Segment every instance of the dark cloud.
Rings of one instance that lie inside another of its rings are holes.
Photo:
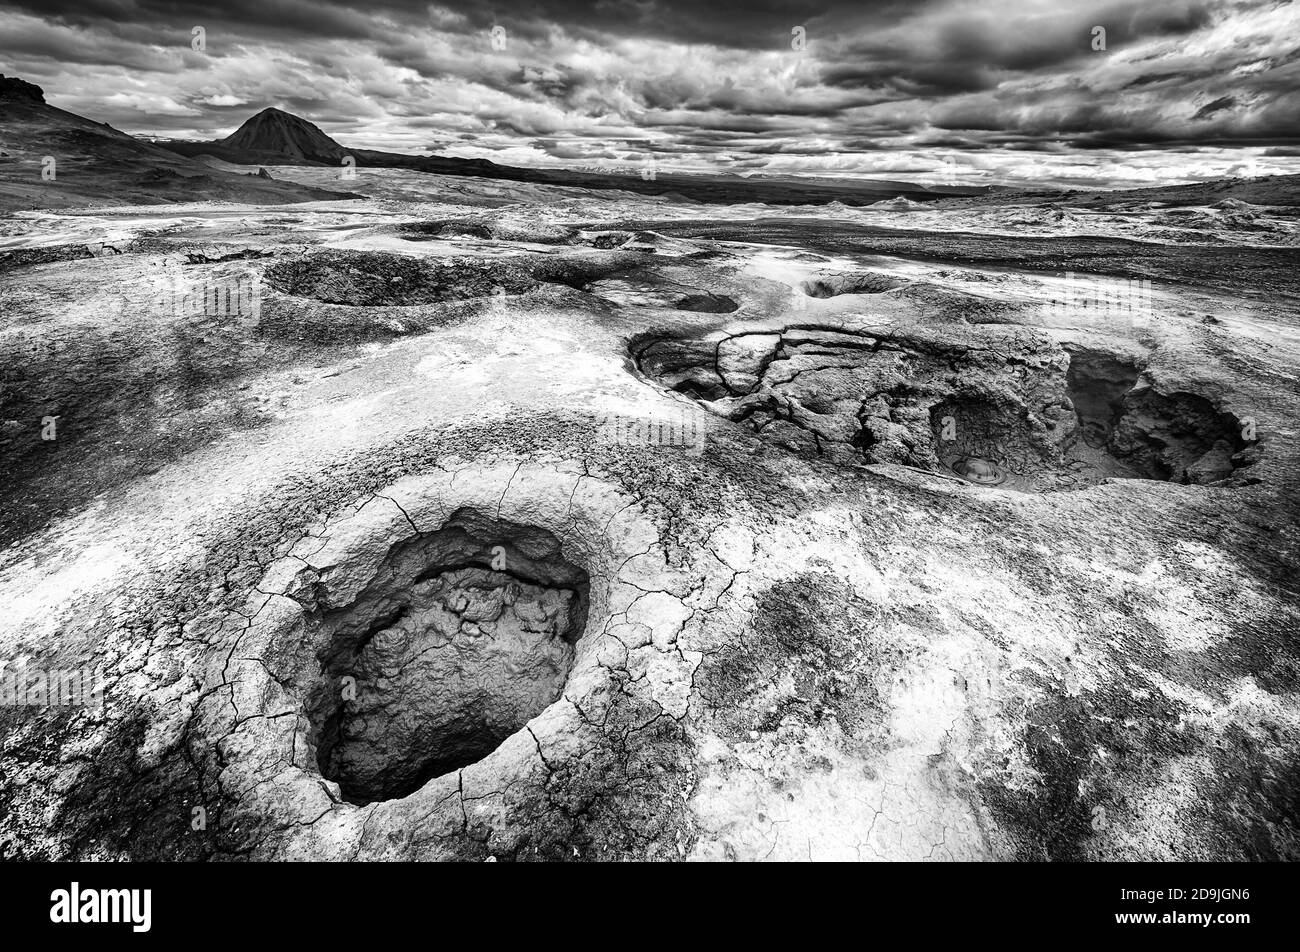
[[[1222,110],[1229,109],[1237,105],[1237,100],[1232,96],[1225,96],[1216,100],[1201,107],[1192,117],[1193,120],[1202,120],[1207,119],[1216,113]]]
[[[252,35],[278,37],[286,40],[323,37],[361,39],[383,35],[382,24],[363,7],[350,7],[332,2],[316,3],[309,0],[234,0],[218,4],[172,2],[165,0],[20,0],[3,4],[6,9],[22,11],[54,22],[100,30],[109,30],[126,39],[145,44],[189,46],[191,27],[204,26],[213,45],[218,47],[226,38]],[[411,16],[421,7],[413,3],[406,8],[381,4],[375,12]]]
[[[1151,74],[1144,74],[1132,80],[1126,84],[1126,88],[1146,86],[1154,84],[1183,83],[1210,75],[1215,72],[1211,69],[1203,70],[1190,70]]]
[[[1287,40],[1300,26],[1295,4],[1266,0],[853,0],[796,4],[775,0],[497,0],[379,0],[363,7],[326,0],[240,0],[219,4],[155,0],[0,0],[0,58],[10,70],[42,84],[53,102],[129,130],[207,136],[229,133],[247,114],[270,104],[303,115],[351,144],[417,150],[456,148],[577,163],[639,150],[691,165],[827,173],[914,167],[907,155],[941,154],[981,172],[1033,160],[1089,162],[1143,151],[1176,155],[1194,149],[1263,149],[1263,157],[1286,161],[1300,138],[1300,48]],[[206,29],[207,49],[190,49],[190,29]],[[1094,27],[1105,27],[1106,50],[1093,49]],[[807,47],[791,43],[797,27]]]

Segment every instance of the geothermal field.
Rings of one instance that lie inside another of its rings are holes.
[[[223,142],[145,142],[48,105],[40,88],[8,78],[0,98],[0,854],[4,859],[509,860],[1278,860],[1300,856],[1300,443],[1300,176],[1235,177],[1143,189],[855,187],[624,171],[564,174],[403,166],[393,154],[344,149],[305,119],[272,109]]]

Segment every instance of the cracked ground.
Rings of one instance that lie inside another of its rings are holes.
[[[1294,250],[1225,239],[1212,256],[1192,239],[1136,244],[1127,233],[1014,235],[966,208],[838,222],[799,211],[711,208],[534,186],[486,203],[460,183],[437,202],[375,196],[360,202],[103,210],[15,219],[0,264],[3,496],[0,518],[0,660],[35,671],[92,667],[103,689],[102,706],[0,708],[0,857],[29,859],[654,860],[1283,859],[1300,855],[1297,370],[1300,366]],[[1064,272],[1150,282],[1149,308],[1061,302]],[[203,306],[212,288],[256,291],[256,309]],[[409,192],[441,177],[377,170],[370,181]],[[311,185],[313,170],[273,169]]]

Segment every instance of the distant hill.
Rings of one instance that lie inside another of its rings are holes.
[[[306,120],[275,108],[267,108],[250,118],[234,133],[220,142],[225,148],[247,152],[263,152],[296,159],[338,165],[346,153],[345,149],[314,125]]]
[[[729,204],[755,202],[774,204],[824,204],[835,201],[848,205],[866,205],[900,196],[916,201],[930,201],[948,195],[985,195],[987,187],[934,186],[865,179],[860,180],[718,175],[675,174],[658,171],[653,178],[644,178],[636,168],[623,175],[503,166],[486,160],[412,155],[364,149],[346,149],[308,121],[278,109],[267,108],[253,116],[229,137],[209,142],[161,141],[156,144],[185,156],[214,156],[227,162],[244,165],[281,165],[338,166],[350,155],[358,167],[401,168],[440,174],[467,176],[591,189],[614,189],[652,195],[672,195],[699,202]]]
[[[215,200],[260,204],[271,204],[352,197],[348,193],[327,191],[235,172],[217,170],[83,117],[48,105],[40,87],[22,80],[0,75],[0,212],[39,208],[55,208],[123,204],[152,204]],[[53,158],[53,181],[41,177],[48,158]]]
[[[1300,207],[1300,174],[1215,179],[1202,182],[1112,190],[1002,190],[989,196],[959,197],[945,200],[945,207],[981,206],[992,203],[1037,205],[1050,203],[1054,205],[1076,207],[1125,204],[1154,204],[1174,207],[1194,205],[1203,206],[1225,201],[1238,201],[1256,205]]]

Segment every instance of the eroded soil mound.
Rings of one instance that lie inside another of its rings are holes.
[[[356,306],[422,305],[486,296],[495,293],[517,294],[532,289],[538,283],[521,270],[503,263],[470,260],[434,261],[380,252],[331,250],[279,262],[267,269],[263,278],[270,287],[285,294],[310,298],[326,303]]]

